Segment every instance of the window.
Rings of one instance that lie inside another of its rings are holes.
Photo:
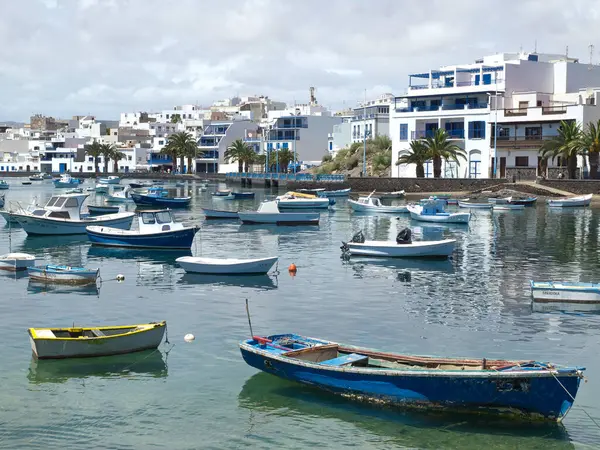
[[[132,157],[130,154],[128,157],[128,161],[132,161]]]
[[[525,130],[525,139],[528,140],[536,139],[540,139],[542,135],[542,128],[541,126],[538,126],[534,127],[526,127]]]
[[[93,157],[88,157],[88,162],[93,162]]]
[[[48,217],[55,218],[70,219],[70,216],[68,211],[52,211],[48,216]]]
[[[400,124],[399,139],[402,141],[407,141],[408,139],[408,124]]]
[[[484,139],[485,137],[485,121],[472,121],[474,122],[469,122],[468,137],[470,139]]]
[[[142,213],[142,220],[143,224],[155,224],[155,220],[154,213]]]
[[[542,100],[537,100],[537,107],[541,107],[543,104]]]
[[[73,197],[69,198],[68,198],[64,206],[67,207],[76,207],[78,206],[77,199]]]
[[[51,197],[51,199],[47,202],[46,207],[49,207],[54,206],[57,201],[59,197]]]
[[[93,170],[93,167],[91,166],[87,166],[87,170],[89,171]]]
[[[164,212],[157,212],[156,215],[156,219],[157,223],[161,224],[170,223],[172,222],[171,213],[167,211],[162,211]]]
[[[527,156],[516,156],[515,159],[515,166],[518,167],[528,167],[529,165],[529,157]]]
[[[529,102],[527,101],[519,101],[519,109],[527,109],[529,106]]]
[[[158,145],[164,145],[164,140],[159,140],[158,143]]]

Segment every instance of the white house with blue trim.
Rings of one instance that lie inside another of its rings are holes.
[[[404,96],[396,97],[390,113],[390,132],[393,143],[392,174],[396,177],[415,177],[414,165],[395,165],[399,156],[408,151],[413,140],[426,137],[438,129],[444,129],[455,143],[466,151],[467,159],[459,164],[443,162],[442,177],[483,178],[492,176],[501,177],[510,176],[511,172],[526,173],[518,168],[528,168],[528,178],[539,174],[537,153],[543,142],[541,129],[546,128],[545,134],[549,139],[561,120],[576,120],[583,124],[595,119],[597,108],[590,109],[586,115],[582,112],[588,101],[578,91],[590,86],[600,86],[600,67],[580,64],[577,59],[563,55],[528,53],[503,53],[485,57],[472,64],[442,67],[438,69],[410,75],[408,91]],[[429,162],[425,166],[426,177],[433,177],[433,163]],[[512,129],[513,137],[522,136],[519,142],[509,144]],[[493,138],[497,122],[498,136]],[[529,141],[526,146],[521,145],[525,140]],[[532,120],[537,123],[526,126]],[[586,97],[595,98],[591,93]]]

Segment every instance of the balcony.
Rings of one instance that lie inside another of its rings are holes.
[[[429,138],[427,137],[432,137],[437,130],[416,130],[411,133],[411,140],[422,139]],[[465,133],[465,129],[456,129],[454,130],[446,130],[447,135],[451,139],[464,139]]]
[[[449,111],[474,110],[487,109],[490,105],[487,103],[478,103],[474,104],[454,104],[434,105],[416,106],[412,106],[400,108],[396,108],[395,111],[398,113],[413,113],[426,112]]]
[[[544,134],[546,135],[524,136],[497,136],[496,148],[528,148],[537,149],[547,141],[555,138],[558,134]],[[493,135],[490,139],[490,146],[494,147],[494,138]]]
[[[557,114],[564,114],[568,111],[567,110],[566,106],[555,106],[551,107],[542,107],[542,115]]]

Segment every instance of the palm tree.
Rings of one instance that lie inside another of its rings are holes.
[[[589,175],[591,179],[596,179],[598,174],[598,170],[600,151],[600,119],[595,123],[592,122],[588,123],[581,135],[581,146],[585,151],[589,159],[590,171]]]
[[[410,150],[404,154],[399,156],[398,160],[396,161],[396,165],[407,164],[416,164],[416,174],[417,178],[425,178],[425,173],[424,164],[431,159],[428,150],[423,141],[419,140],[415,140],[410,143]]]
[[[177,162],[178,152],[176,147],[167,141],[167,144],[160,150],[160,154],[166,155],[167,156],[171,158],[173,169],[173,171],[175,171],[177,164]]]
[[[104,173],[108,173],[108,166],[109,160],[111,160],[113,156],[113,155],[116,151],[116,148],[114,144],[104,143],[106,144],[101,144],[101,149],[102,147],[101,153],[103,157],[104,163]]]
[[[191,160],[196,154],[198,150],[197,142],[190,133],[184,131],[171,134],[168,138],[164,150],[167,149],[166,153],[173,157],[174,167],[176,166],[178,156],[180,159],[180,168],[183,173],[184,159],[188,157],[188,163],[187,172],[190,173],[191,169]]]
[[[255,154],[255,156],[253,162],[255,164],[257,164],[261,166],[261,171],[263,172],[265,171],[266,159],[266,155],[264,154]]]
[[[289,150],[290,149],[285,148],[277,150],[277,153],[279,166],[284,168],[286,173],[288,171],[288,167],[291,162],[296,162],[296,159],[294,153]]]
[[[447,132],[441,129],[436,129],[433,135],[424,139],[423,142],[431,159],[433,160],[433,166],[434,178],[441,178],[441,173],[442,159],[459,163],[458,158],[460,157],[466,160],[466,156],[465,151],[455,144],[450,141]]]
[[[86,155],[92,156],[94,159],[94,167],[95,173],[98,173],[98,157],[103,154],[102,153],[102,146],[99,142],[95,141],[91,143],[84,146],[84,148]]]
[[[254,158],[255,153],[250,146],[241,139],[237,139],[229,146],[225,152],[224,157],[225,161],[228,163],[231,161],[238,161],[238,171],[243,173],[244,169],[244,163],[246,166],[246,171],[248,171],[249,164]]]
[[[562,120],[558,129],[558,135],[543,144],[539,151],[543,158],[552,158],[559,157],[564,158],[567,162],[567,166],[568,178],[573,179],[576,177],[577,163],[577,156],[583,152],[581,126],[574,120],[566,121]]]
[[[126,157],[125,153],[124,153],[120,151],[116,148],[115,147],[113,152],[111,156],[114,163],[113,168],[113,172],[118,172],[118,164],[120,160],[125,158]]]

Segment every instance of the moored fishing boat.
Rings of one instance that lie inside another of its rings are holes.
[[[345,197],[349,196],[351,192],[351,188],[344,188],[346,189],[330,190],[324,190],[319,192],[317,196],[324,197]]]
[[[378,197],[372,197],[374,190],[369,196],[363,197],[359,197],[358,200],[348,200],[348,203],[352,210],[358,212],[368,212],[387,213],[394,214],[407,213],[408,210],[406,205],[393,206],[383,205]]]
[[[461,208],[476,209],[492,209],[493,205],[492,203],[478,203],[459,200],[457,205]]]
[[[279,209],[319,209],[328,208],[330,205],[330,200],[327,198],[318,197],[310,198],[299,197],[290,192],[286,193],[286,194],[276,197],[276,199]]]
[[[409,205],[407,207],[412,219],[425,222],[446,223],[456,223],[465,224],[469,222],[472,213],[449,213],[445,211],[438,200],[433,197],[430,202],[427,202],[421,205]]]
[[[590,205],[593,194],[587,194],[589,195],[571,197],[567,198],[553,199],[548,199],[547,203],[549,207],[584,207]]]
[[[223,197],[231,195],[231,190],[218,190],[214,192],[211,195],[215,197]]]
[[[255,197],[255,193],[253,192],[232,192],[234,199],[238,200],[247,199],[254,199]]]
[[[167,189],[154,187],[148,189],[146,193],[144,193],[137,191],[133,191],[130,195],[132,200],[138,205],[144,205],[175,208],[184,208],[189,207],[191,201],[191,197],[169,197]]]
[[[131,196],[131,191],[128,186],[126,189],[108,194],[106,194],[105,201],[109,203],[126,203],[134,201]]]
[[[64,174],[58,179],[53,180],[53,185],[54,183],[55,188],[69,188],[76,187],[83,182],[82,181],[81,179],[74,178],[69,174]]]
[[[214,258],[202,257],[184,256],[176,259],[176,262],[188,273],[214,274],[229,275],[238,274],[243,275],[258,274],[256,275],[265,274],[278,262],[278,257],[258,258],[250,259],[228,258]]]
[[[215,209],[201,208],[204,214],[206,219],[239,219],[239,215],[237,211],[213,210]]]
[[[109,177],[100,178],[98,179],[98,183],[103,184],[109,184],[107,185],[115,184],[119,184],[120,182],[120,177],[116,176],[107,176]]]
[[[431,357],[394,354],[292,334],[281,334],[263,337],[255,336],[239,343],[242,356],[247,364],[259,370],[287,379],[353,398],[393,404],[403,407],[451,411],[503,414],[518,417],[561,421],[573,405],[585,368],[561,366],[545,362]]]
[[[57,235],[86,234],[85,228],[89,225],[101,225],[119,228],[130,228],[134,216],[134,212],[124,212],[99,216],[90,216],[81,213],[82,205],[89,194],[65,194],[52,196],[44,207],[36,207],[11,213],[11,217],[14,217],[27,233],[31,235]]]
[[[567,303],[590,304],[600,304],[600,284],[596,283],[564,282],[556,282],[552,281],[546,282],[542,282],[530,281],[531,294],[534,301],[544,303]]]
[[[46,282],[49,282],[63,284],[78,284],[82,285],[87,284],[95,284],[100,274],[100,269],[92,269],[80,267],[74,267],[62,265],[44,265],[46,266],[34,267],[28,267],[27,269],[30,279]]]
[[[510,197],[494,197],[488,198],[488,203],[495,204],[506,204],[511,203],[512,199],[512,197],[508,196]]]
[[[342,242],[342,252],[349,255],[404,258],[446,258],[450,256],[454,250],[456,240],[452,239],[448,239],[435,241],[412,241],[411,236],[411,232],[409,228],[401,230],[397,237],[396,241],[371,241],[365,240],[362,231],[354,235],[352,239],[348,242]]]
[[[261,203],[257,212],[249,211],[238,212],[240,220],[244,223],[264,224],[287,225],[318,225],[320,217],[320,213],[316,212],[280,212],[276,201],[266,201]]]
[[[7,253],[9,254],[0,255],[0,270],[15,272],[24,270],[35,265],[36,260],[35,256],[30,254],[24,253]]]
[[[401,199],[405,197],[405,191],[403,190],[398,190],[400,191],[385,192],[381,192],[376,196],[382,200]]]
[[[88,205],[87,207],[90,214],[94,215],[118,213],[120,211],[120,207],[118,206],[106,206],[92,205]]]
[[[512,197],[510,204],[529,206],[533,206],[537,202],[537,197]]]
[[[4,190],[9,189],[10,186],[9,185],[5,180],[0,180],[0,190]]]
[[[189,249],[199,228],[194,226],[188,228],[178,221],[176,223],[170,210],[158,210],[154,211],[141,211],[138,215],[138,230],[126,230],[100,226],[90,226],[86,228],[89,240],[95,245],[114,247],[170,249]]]
[[[105,184],[96,184],[95,188],[94,189],[96,193],[103,194],[108,194],[110,189],[109,185]]]
[[[28,328],[33,353],[39,359],[49,359],[72,358],[106,356],[129,353],[152,349],[156,349],[162,341],[166,328],[166,321],[135,325],[61,328]]]
[[[42,181],[45,179],[43,174],[39,173],[31,176],[29,178],[30,181]]]

